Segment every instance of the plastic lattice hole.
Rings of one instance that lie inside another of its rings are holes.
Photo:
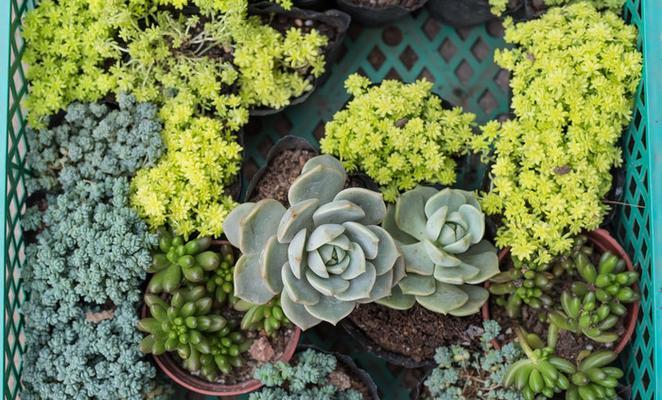
[[[428,39],[432,40],[438,35],[441,30],[442,27],[440,22],[433,18],[428,18],[424,25],[423,26],[423,31]]]
[[[411,70],[414,65],[415,65],[419,58],[415,51],[409,46],[407,46],[404,51],[400,54],[399,58],[403,65],[409,70]]]
[[[371,51],[368,56],[368,61],[375,71],[378,71],[381,67],[386,59],[386,58],[378,46],[375,46]]]
[[[480,98],[479,103],[480,107],[488,114],[495,110],[498,105],[498,103],[496,99],[489,90],[486,90]]]
[[[442,43],[438,50],[439,52],[446,62],[450,62],[457,52],[457,48],[453,42],[451,40],[447,38]]]
[[[458,66],[455,71],[455,73],[458,78],[461,82],[466,84],[472,76],[474,71],[473,70],[469,63],[465,60],[463,60]]]
[[[382,38],[383,42],[388,45],[393,47],[399,45],[403,39],[403,35],[401,31],[398,27],[394,26],[390,26],[383,31]]]
[[[490,50],[486,43],[479,37],[476,42],[472,45],[471,51],[475,58],[479,61],[483,61],[490,56]]]

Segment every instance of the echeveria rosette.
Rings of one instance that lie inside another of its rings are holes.
[[[393,295],[380,301],[383,305],[397,309],[409,309],[417,302],[425,308],[438,313],[464,316],[476,313],[488,298],[488,291],[478,285],[499,273],[496,247],[483,238],[485,227],[484,215],[474,193],[448,188],[440,191],[430,187],[419,186],[400,196],[395,206],[389,206],[383,226],[393,236],[403,254],[407,274],[394,289]]]
[[[390,295],[392,289],[404,275],[403,259],[393,239],[386,230],[378,226],[386,215],[386,206],[380,193],[361,188],[343,189],[348,176],[338,160],[327,154],[310,159],[304,166],[301,174],[289,189],[288,198],[291,207],[287,209],[275,199],[265,199],[256,203],[244,203],[232,211],[224,223],[224,230],[229,241],[243,252],[236,265],[234,275],[236,297],[255,304],[265,304],[275,296],[280,295],[282,309],[289,320],[304,330],[324,321],[335,324],[352,312],[357,303],[373,302]]]

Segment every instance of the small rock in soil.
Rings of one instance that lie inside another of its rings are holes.
[[[262,362],[268,362],[274,359],[275,352],[269,341],[266,337],[261,337],[254,341],[249,349],[249,353],[250,357],[257,361]]]
[[[340,390],[346,390],[352,387],[352,383],[350,377],[344,373],[339,371],[334,371],[329,374],[328,379],[329,377],[329,383],[334,386]]]

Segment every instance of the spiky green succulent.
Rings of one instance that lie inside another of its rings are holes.
[[[304,166],[301,174],[291,186],[288,193],[289,209],[274,199],[265,199],[256,203],[244,203],[231,212],[224,222],[223,227],[229,241],[243,253],[234,270],[235,296],[254,304],[265,304],[279,294],[282,309],[289,320],[304,330],[324,321],[335,324],[352,312],[357,303],[373,302],[391,294],[392,287],[404,276],[404,263],[395,242],[385,229],[379,226],[387,212],[381,194],[362,188],[344,188],[348,176],[339,161],[331,156],[323,155],[311,159]]]
[[[477,285],[499,273],[497,251],[491,243],[483,239],[485,228],[485,218],[474,193],[448,188],[440,191],[430,187],[419,186],[401,195],[394,207],[389,207],[383,226],[397,242],[403,254],[407,275],[400,282],[393,295],[380,301],[384,305],[397,309],[409,309],[417,302],[422,306],[434,312],[459,316],[464,316],[476,313],[488,298],[488,291]]]

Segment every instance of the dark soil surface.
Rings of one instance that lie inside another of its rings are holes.
[[[360,393],[361,393],[364,400],[371,400],[372,398],[370,391],[367,385],[360,379],[359,379],[352,374],[352,371],[339,361],[336,371],[341,373],[349,377],[351,386],[351,389],[355,390]]]
[[[433,358],[437,347],[455,344],[459,344],[478,347],[477,337],[482,330],[482,320],[479,314],[462,318],[437,314],[422,307],[417,304],[409,310],[403,311],[393,310],[377,304],[364,304],[357,307],[349,318],[373,341],[385,350],[406,356],[418,362]]]
[[[351,2],[355,4],[363,7],[372,8],[383,8],[399,6],[406,9],[411,9],[416,8],[422,2],[419,0],[351,0]]]
[[[257,184],[253,196],[248,200],[253,202],[268,198],[275,199],[288,206],[288,191],[291,185],[299,175],[305,163],[316,155],[313,151],[298,149],[294,150],[286,150],[278,154],[271,162],[268,166],[265,173]]]

